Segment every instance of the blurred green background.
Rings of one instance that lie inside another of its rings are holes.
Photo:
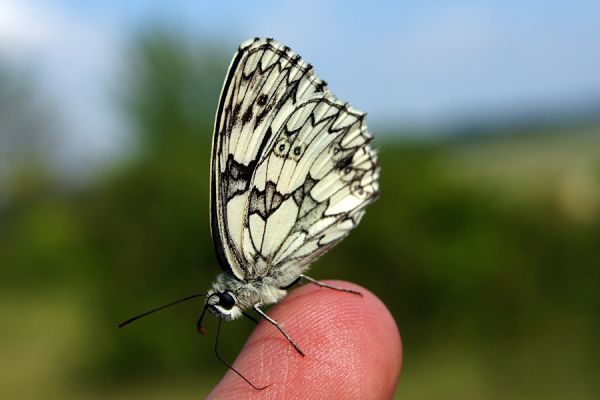
[[[213,356],[214,320],[207,323],[208,336],[199,337],[193,327],[202,305],[192,301],[119,331],[115,324],[134,313],[207,288],[218,271],[210,237],[208,210],[210,139],[219,90],[234,46],[224,46],[217,38],[145,22],[131,29],[125,54],[122,83],[108,90],[112,104],[126,124],[119,148],[88,171],[79,172],[77,141],[71,148],[60,143],[60,98],[48,98],[31,60],[21,64],[0,57],[0,361],[0,390],[6,399],[147,398],[202,398],[226,371]],[[312,275],[318,279],[337,278],[360,283],[381,297],[393,313],[404,339],[404,367],[397,393],[397,399],[600,399],[600,318],[600,102],[585,101],[578,111],[557,106],[544,113],[513,112],[433,126],[403,125],[401,119],[379,122],[369,118],[381,159],[381,196],[358,227],[343,243],[312,266]],[[249,322],[236,321],[225,329],[223,354],[232,361],[253,328]],[[82,95],[81,102],[95,101]]]

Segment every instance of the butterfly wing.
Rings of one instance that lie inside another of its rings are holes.
[[[364,208],[377,197],[379,169],[375,154],[368,145],[371,138],[364,125],[364,114],[340,102],[329,93],[324,82],[315,76],[310,65],[306,64],[288,48],[270,39],[263,40],[255,39],[242,45],[233,59],[222,92],[216,119],[213,144],[211,196],[211,219],[214,243],[221,267],[242,280],[268,276],[281,280],[296,276],[315,259],[341,240],[358,223],[364,212]]]

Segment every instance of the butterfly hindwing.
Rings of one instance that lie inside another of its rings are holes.
[[[286,47],[272,40],[255,40],[242,44],[231,65],[222,92],[216,119],[213,143],[211,204],[211,220],[214,240],[221,267],[242,280],[268,276],[284,279],[299,273],[311,262],[338,242],[359,222],[365,207],[375,199],[378,191],[378,168],[375,154],[368,144],[371,138],[364,125],[364,115],[335,99],[326,88],[325,83],[314,75],[312,68]]]

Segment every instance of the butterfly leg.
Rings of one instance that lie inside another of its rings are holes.
[[[354,290],[348,289],[343,288],[327,284],[328,283],[321,282],[305,275],[301,274],[300,277],[301,278],[317,285],[321,287],[323,287],[331,289],[345,292],[362,296],[362,293],[359,292]]]
[[[253,307],[257,313],[258,313],[265,319],[272,324],[285,336],[295,349],[300,355],[305,356],[304,352],[303,352],[289,335],[276,321],[271,318],[264,312],[259,308],[260,304],[258,304],[253,306]]]
[[[256,318],[249,314],[244,311],[242,311],[242,313],[246,318],[250,320],[256,324],[258,324],[259,321]]]
[[[302,275],[301,275],[292,282],[290,284],[283,287],[280,287],[280,289],[285,290],[292,288],[294,286],[302,280]]]

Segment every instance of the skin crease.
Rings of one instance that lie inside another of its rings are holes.
[[[305,353],[305,357],[300,356],[278,330],[265,320],[261,321],[250,337],[234,364],[235,368],[257,386],[271,385],[259,391],[252,388],[232,371],[228,371],[210,395],[210,399],[389,399],[393,397],[401,369],[402,349],[398,328],[387,308],[374,294],[355,284],[338,281],[326,281],[331,284],[360,291],[362,296],[342,292],[307,284],[293,291],[283,300],[268,311],[269,315],[280,323]]]

